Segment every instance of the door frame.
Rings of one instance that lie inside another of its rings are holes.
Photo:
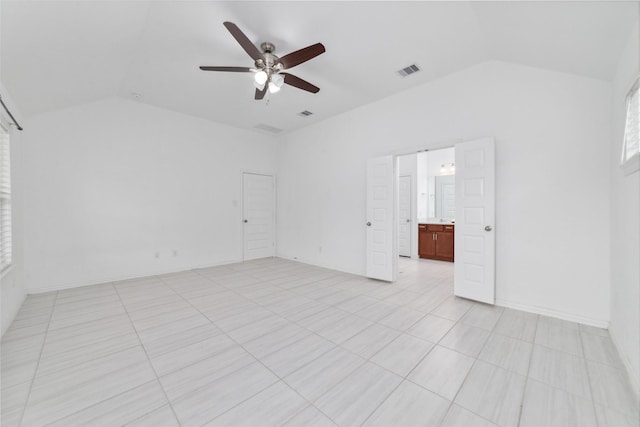
[[[414,178],[412,173],[407,174],[403,175],[399,175],[399,167],[398,169],[398,205],[397,209],[398,209],[397,219],[400,220],[399,214],[399,210],[400,194],[399,190],[400,184],[400,180],[403,178],[409,178],[409,216],[411,227],[413,227],[414,219],[414,214],[415,202],[413,201],[414,195]],[[413,228],[410,228],[409,233],[409,256],[399,254],[400,246],[398,242],[398,255],[403,257],[412,259],[414,254],[414,243]],[[399,223],[398,225],[398,239],[399,237]]]
[[[277,175],[273,172],[261,170],[243,169],[240,172],[240,177],[239,190],[240,197],[238,202],[241,245],[241,255],[240,259],[244,262],[246,260],[245,247],[244,206],[244,175],[247,174],[267,176],[271,176],[273,184],[272,200],[273,206],[272,218],[273,236],[273,248],[274,246],[273,256],[276,257],[278,252],[277,241]]]

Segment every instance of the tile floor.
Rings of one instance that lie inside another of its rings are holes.
[[[440,426],[607,427],[638,426],[638,408],[621,363],[606,330],[517,311],[475,303],[452,296],[452,264],[446,262],[401,260],[399,281],[392,285],[317,267],[274,258],[250,262],[29,296],[2,342],[2,426],[174,426]]]

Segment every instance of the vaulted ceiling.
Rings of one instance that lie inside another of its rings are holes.
[[[262,124],[286,131],[296,129],[488,60],[499,60],[610,81],[622,48],[638,16],[638,3],[625,1],[523,2],[315,1],[253,1],[44,1],[0,1],[0,79],[24,115],[28,116],[112,96],[131,98],[138,101],[246,129]],[[236,23],[257,46],[265,40],[275,44],[279,56],[320,41],[326,46],[326,53],[290,71],[321,88],[317,95],[287,86],[267,100],[255,101],[251,73],[202,72],[199,65],[253,66],[253,62],[222,24],[225,20]],[[395,71],[416,63],[422,71],[402,79]],[[297,114],[305,109],[315,114],[305,118]]]

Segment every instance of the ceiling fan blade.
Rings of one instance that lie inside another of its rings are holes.
[[[255,100],[262,100],[264,97],[267,91],[267,85],[265,84],[262,90],[256,88],[255,95]]]
[[[224,66],[200,66],[199,68],[204,71],[215,71],[236,72],[249,72],[254,71],[250,68],[246,67]]]
[[[325,48],[320,42],[315,44],[293,52],[286,55],[280,58],[278,61],[284,65],[285,69],[289,69],[294,67],[315,57],[325,52]]]
[[[249,56],[255,60],[262,59],[264,58],[261,52],[235,24],[231,22],[224,22],[223,24],[241,46],[245,50]]]
[[[279,73],[284,76],[284,83],[298,88],[307,91],[314,93],[318,93],[320,89],[312,84],[298,77],[291,74],[282,72],[283,73]]]

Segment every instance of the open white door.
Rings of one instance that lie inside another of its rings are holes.
[[[411,236],[412,232],[411,225],[411,206],[412,208],[411,198],[412,194],[411,189],[411,176],[409,175],[399,176],[398,206],[399,204],[398,215],[398,248],[399,256],[407,257],[411,257]]]
[[[274,181],[273,176],[250,173],[243,173],[243,257],[245,261],[260,258],[275,256],[275,248]]]
[[[385,156],[380,158],[368,159],[367,164],[367,202],[366,269],[366,275],[371,278],[388,281],[395,281],[397,271],[397,244],[394,240],[394,227],[396,223],[395,216],[395,193],[394,189],[395,177],[394,156]]]
[[[456,144],[455,149],[455,165],[456,169],[455,188],[456,209],[455,240],[454,295],[492,304],[495,302],[495,162],[493,137]]]

